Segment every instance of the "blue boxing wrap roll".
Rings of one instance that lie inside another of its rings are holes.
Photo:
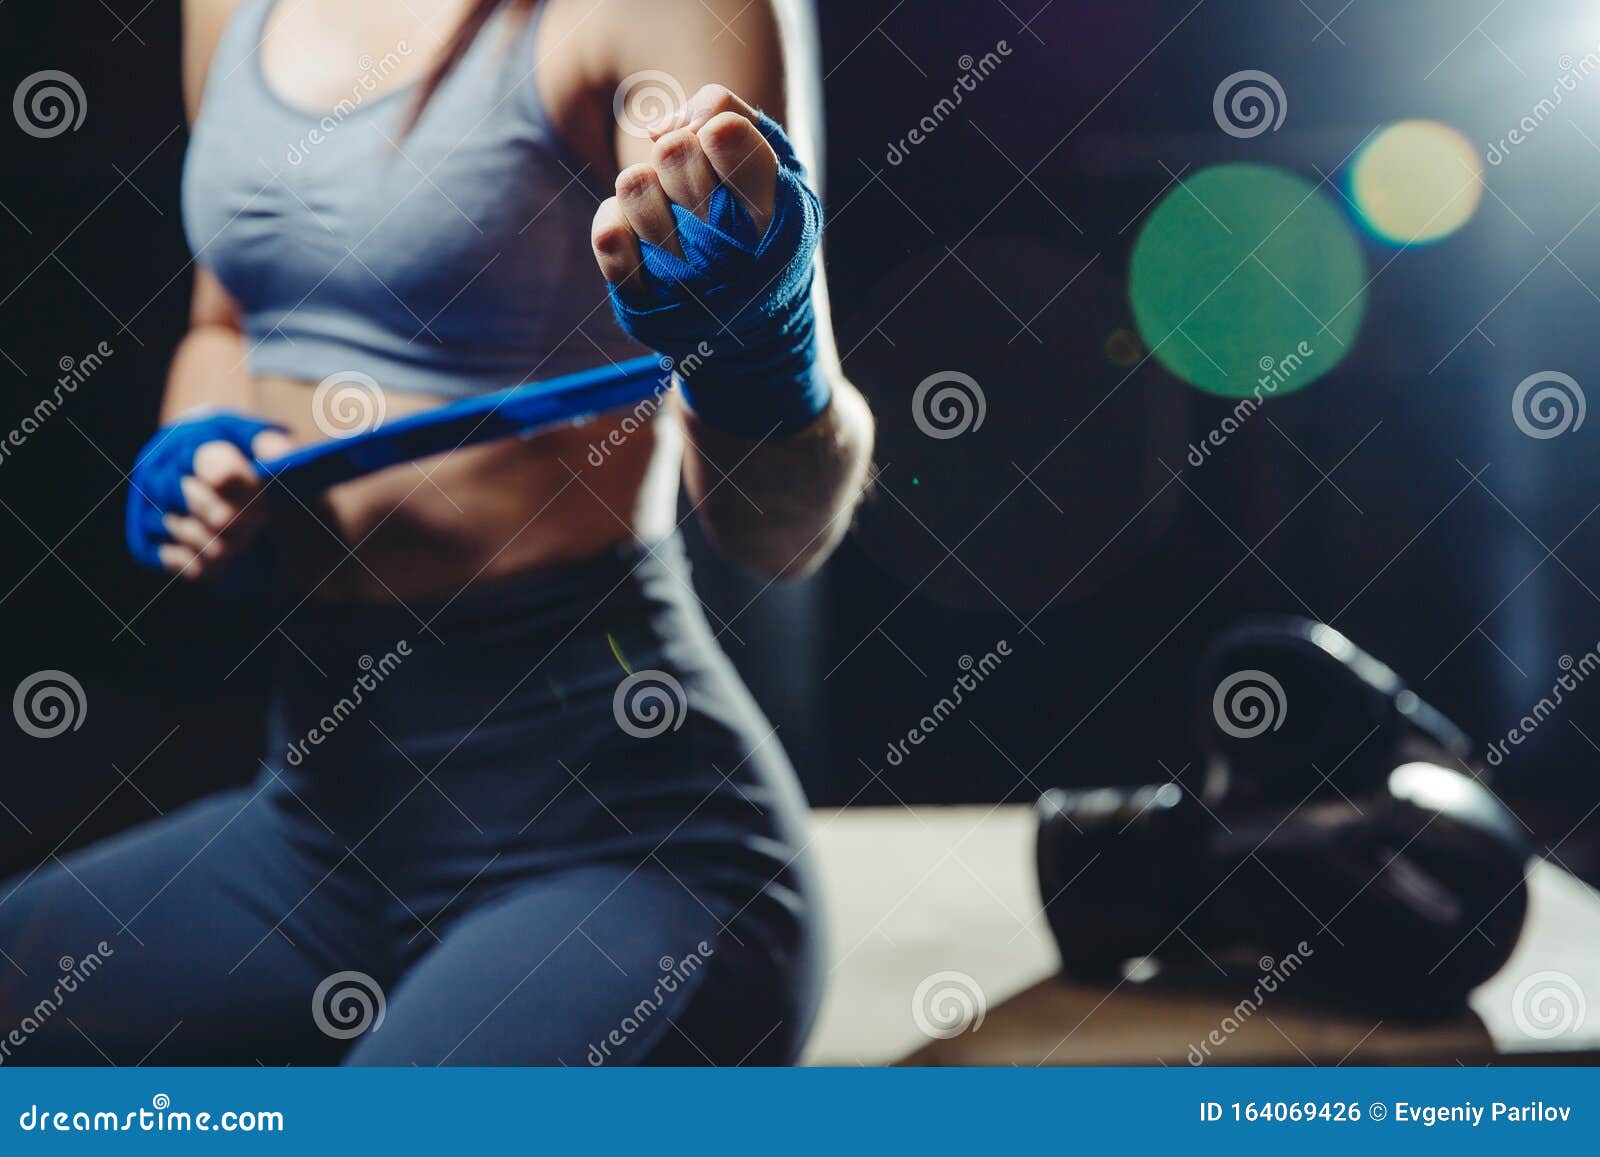
[[[379,424],[371,429],[299,447],[280,457],[255,463],[263,477],[298,493],[312,493],[393,465],[501,438],[529,435],[559,425],[582,421],[606,411],[660,397],[673,386],[669,368],[652,355],[456,401]]]
[[[131,485],[125,513],[125,538],[134,560],[149,568],[163,570],[158,549],[171,541],[162,518],[169,513],[184,515],[190,513],[180,484],[184,476],[192,475],[195,452],[205,443],[223,441],[238,447],[248,460],[252,455],[251,445],[256,435],[267,430],[284,430],[279,424],[231,411],[212,411],[179,420],[159,429],[139,453],[130,476]],[[216,586],[243,592],[258,589],[264,582],[268,568],[262,543],[258,542],[230,563]]]
[[[751,215],[720,182],[710,197],[706,222],[677,204],[672,205],[682,257],[642,240],[643,290],[611,288],[611,301],[618,323],[635,340],[675,360],[686,402],[706,424],[745,436],[792,433],[812,423],[830,404],[830,386],[817,366],[815,319],[812,302],[813,260],[822,229],[822,208],[788,139],[774,120],[762,114],[756,124],[779,158],[774,215],[764,234],[758,234]]]

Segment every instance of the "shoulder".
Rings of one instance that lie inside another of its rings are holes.
[[[191,125],[197,115],[212,57],[225,29],[240,5],[241,0],[182,0],[182,77],[185,105]]]
[[[706,83],[720,83],[739,93],[764,99],[781,100],[784,63],[783,37],[777,12],[781,0],[544,0],[552,35],[540,38],[564,53],[570,49],[582,57],[590,81],[598,87],[613,86],[641,71],[665,72],[690,94]]]
[[[609,104],[621,86],[644,72],[689,96],[708,83],[722,85],[783,123],[799,145],[812,135],[810,123],[819,104],[815,54],[813,0],[542,0],[545,8],[538,50],[541,71],[559,65],[567,95],[594,105]]]

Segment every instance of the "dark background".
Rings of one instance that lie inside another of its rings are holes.
[[[1337,371],[1248,424],[1202,471],[1184,465],[1184,450],[1229,410],[1147,361],[1131,374],[1106,352],[1112,334],[1132,327],[1124,276],[1139,222],[1174,174],[1240,159],[1332,176],[1374,125],[1407,116],[1437,117],[1485,148],[1550,91],[1562,53],[1580,58],[1600,37],[1591,6],[1574,2],[1354,4],[1166,0],[827,3],[820,14],[828,157],[828,258],[839,344],[880,419],[881,484],[835,561],[801,591],[766,592],[704,558],[701,578],[727,647],[772,715],[816,803],[1030,799],[1049,784],[1164,779],[1188,763],[1187,676],[1200,646],[1246,612],[1285,611],[1329,619],[1480,738],[1501,735],[1555,683],[1560,655],[1581,656],[1600,640],[1600,462],[1594,425],[1546,442],[1523,437],[1510,420],[1510,391],[1530,372],[1556,368],[1587,382],[1600,329],[1600,78],[1594,78],[1498,168],[1474,220],[1443,244],[1402,252],[1362,240],[1372,283],[1360,341]],[[167,359],[184,323],[188,275],[177,204],[185,137],[178,81],[178,5],[170,0],[0,6],[1,91],[42,67],[67,70],[85,85],[90,109],[81,131],[37,141],[0,119],[0,424],[11,429],[53,385],[59,363],[107,342],[115,352],[44,428],[0,465],[0,690],[41,668],[65,669],[85,686],[89,708],[82,729],[46,742],[0,727],[0,869],[16,868],[254,772],[266,654],[228,674],[271,626],[259,613],[135,570],[120,545],[123,470],[151,431]],[[1500,769],[1500,791],[1565,861],[1583,871],[1600,788],[1600,688],[1583,687]],[[1250,141],[1219,133],[1210,109],[1217,80],[1242,68],[1269,68],[1292,96],[1284,129]],[[981,381],[989,408],[983,428],[947,442],[922,437],[911,420],[910,393],[927,374],[955,368]],[[961,667],[1006,639],[1013,653],[930,741],[893,767],[884,751],[949,691]],[[964,54],[980,57],[1003,39],[1012,55],[901,164],[887,150],[952,89]]]

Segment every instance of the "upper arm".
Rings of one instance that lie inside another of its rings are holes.
[[[238,6],[239,0],[182,0],[182,84],[186,110],[191,126],[197,117],[212,57],[225,28]]]
[[[610,63],[611,81],[620,100],[630,85],[640,84],[667,90],[678,106],[704,85],[720,84],[761,109],[793,134],[797,113],[807,102],[791,99],[791,81],[806,84],[807,76],[796,77],[784,31],[776,10],[778,4],[795,0],[677,0],[668,4],[653,0],[622,0],[617,15],[625,34],[610,41],[616,58]],[[650,160],[651,141],[618,125],[614,137],[618,169]]]
[[[194,268],[194,282],[191,296],[190,315],[190,328],[205,326],[223,326],[234,329],[241,329],[240,311],[237,303],[224,287],[214,273],[197,263]]]
[[[222,34],[238,5],[239,0],[182,0],[182,85],[186,111],[191,126],[197,117],[211,61]],[[196,264],[190,312],[190,326],[213,325],[239,327],[237,304],[213,273]]]

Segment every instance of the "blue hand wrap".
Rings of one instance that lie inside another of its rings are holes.
[[[139,453],[130,476],[131,486],[125,513],[125,537],[133,558],[144,566],[163,570],[158,549],[171,541],[163,522],[165,513],[189,514],[181,486],[182,478],[193,473],[194,454],[203,443],[222,441],[235,445],[249,458],[254,437],[265,430],[283,430],[278,424],[229,411],[219,411],[180,420],[160,428]],[[260,541],[230,563],[216,586],[241,592],[261,588],[269,568]]]
[[[611,301],[618,323],[633,339],[674,359],[686,401],[707,424],[746,436],[790,433],[812,423],[829,405],[830,387],[816,364],[815,318],[812,303],[813,259],[822,228],[822,210],[791,144],[775,121],[762,114],[756,124],[776,153],[779,164],[774,215],[764,235],[758,235],[749,213],[722,183],[710,195],[707,222],[675,203],[672,207],[684,258],[642,240],[644,292],[611,290]]]

